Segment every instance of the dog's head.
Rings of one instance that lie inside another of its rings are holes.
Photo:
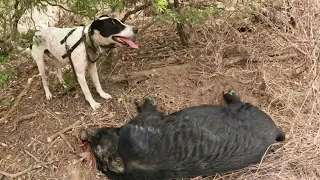
[[[90,27],[90,35],[95,43],[100,46],[102,46],[112,44],[116,44],[122,46],[128,46],[135,49],[139,47],[132,41],[132,39],[138,32],[138,28],[125,24],[119,20],[120,19],[110,17],[106,15],[102,15],[98,19],[93,21]]]

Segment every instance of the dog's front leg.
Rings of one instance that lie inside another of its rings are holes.
[[[92,108],[92,109],[96,109],[100,107],[101,106],[100,103],[96,102],[93,98],[88,86],[85,78],[85,74],[83,73],[79,74],[77,74],[77,79],[82,90],[84,94],[85,98],[89,103]]]
[[[95,86],[97,91],[101,97],[107,100],[112,98],[113,97],[109,94],[103,91],[103,90],[100,83],[97,71],[96,63],[91,63],[89,62],[88,66],[88,70],[93,82]]]
[[[89,103],[92,108],[92,109],[96,109],[100,107],[101,106],[100,103],[96,102],[93,98],[88,86],[85,76],[85,75],[87,64],[86,60],[78,56],[78,57],[73,58],[76,59],[74,63],[74,70],[76,74],[77,78],[77,80],[84,94],[85,98]]]

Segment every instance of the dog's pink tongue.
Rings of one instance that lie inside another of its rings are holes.
[[[138,45],[137,45],[131,40],[127,38],[121,37],[119,37],[121,40],[128,44],[131,48],[138,49]]]

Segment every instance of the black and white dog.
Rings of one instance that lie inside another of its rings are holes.
[[[91,94],[84,76],[87,68],[97,91],[101,97],[108,100],[112,98],[110,94],[107,93],[102,89],[97,72],[96,61],[99,55],[104,52],[113,45],[128,46],[135,49],[139,47],[131,40],[137,33],[139,31],[136,27],[125,24],[118,19],[109,17],[107,15],[99,16],[99,19],[95,20],[88,26],[80,26],[73,28],[64,28],[50,27],[37,31],[33,39],[34,43],[32,46],[32,55],[38,67],[41,77],[47,100],[51,100],[52,96],[46,79],[44,59],[44,53],[50,53],[54,58],[54,63],[57,69],[57,78],[64,88],[66,88],[66,84],[62,76],[62,67],[71,62],[74,71],[80,86],[84,94],[85,98],[93,109],[99,108],[101,104],[94,100]]]

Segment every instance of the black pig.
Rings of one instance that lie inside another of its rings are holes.
[[[268,115],[252,104],[242,102],[235,92],[231,90],[222,94],[228,106],[205,105],[187,108],[168,115],[158,111],[151,99],[146,98],[143,103],[137,102],[136,103],[139,114],[131,121],[119,128],[107,128],[107,127],[89,131],[82,131],[81,138],[85,141],[87,141],[92,150],[96,160],[97,168],[105,174],[108,178],[118,180],[164,180],[174,178],[190,178],[200,176],[211,176],[217,173],[223,173],[228,172],[246,167],[250,165],[259,163],[261,159],[271,144],[285,140],[285,133],[273,121]]]

